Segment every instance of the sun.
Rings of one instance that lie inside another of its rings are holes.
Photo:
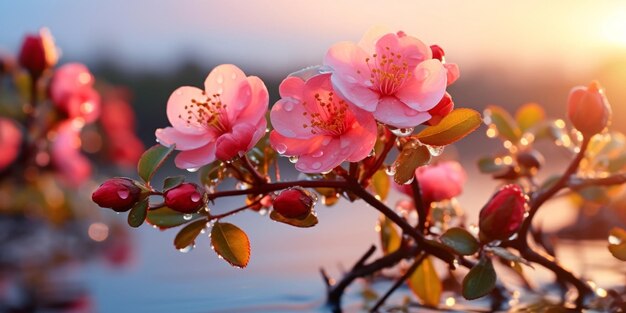
[[[613,15],[607,17],[603,25],[602,30],[602,34],[605,39],[611,43],[623,46],[626,46],[626,8],[621,8],[615,11]]]

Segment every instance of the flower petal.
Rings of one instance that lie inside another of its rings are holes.
[[[172,127],[168,127],[157,129],[155,132],[156,137],[161,144],[166,146],[170,146],[176,143],[176,150],[181,150],[181,151],[197,149],[205,145],[211,141],[215,139],[212,133],[208,132],[203,134],[196,135],[183,133]]]
[[[283,80],[279,87],[280,98],[288,98],[290,97],[301,101],[305,81],[302,78],[294,76],[289,76]]]
[[[334,88],[342,97],[352,103],[356,106],[360,108],[369,112],[373,112],[376,108],[379,102],[380,98],[379,94],[373,91],[368,87],[356,84],[347,83],[338,76],[332,74],[331,78]]]
[[[410,107],[418,111],[426,111],[434,107],[442,98],[445,92],[447,77],[447,71],[441,62],[435,59],[431,59],[419,64],[415,69],[413,77],[406,82],[396,93],[396,97]]]
[[[263,119],[268,109],[269,95],[266,87],[261,79],[255,76],[251,76],[247,78],[247,80],[250,87],[250,95],[249,102],[238,115],[236,118],[236,123],[257,123],[262,117]]]
[[[300,155],[295,167],[300,171],[306,173],[319,173],[329,171],[342,163],[350,153],[352,151],[350,146],[341,147],[342,145],[339,139],[333,138],[324,145],[320,145],[308,154]]]
[[[459,68],[457,64],[453,63],[446,63],[444,64],[443,64],[447,71],[447,84],[448,86],[452,84],[459,78],[460,74]]]
[[[431,115],[425,112],[416,111],[406,105],[395,97],[384,97],[381,101],[377,109],[374,113],[375,119],[385,124],[400,128],[414,127],[430,119]]]
[[[368,119],[362,119],[358,125],[356,121],[353,127],[347,133],[340,137],[340,145],[343,146],[349,145],[353,147],[352,152],[348,155],[346,160],[350,162],[357,162],[362,160],[369,155],[374,147],[377,137],[377,123],[371,115]]]
[[[306,109],[302,104],[302,103],[291,98],[279,100],[272,108],[270,114],[270,121],[275,130],[283,136],[294,138],[306,139],[314,136],[309,128],[304,128],[303,124],[310,124],[309,118],[303,114],[308,113]]]
[[[382,37],[387,34],[392,33],[391,29],[385,26],[377,25],[370,28],[363,36],[359,42],[358,45],[366,51],[371,52],[375,51],[375,46],[377,41]]]
[[[332,137],[324,136],[316,136],[306,139],[301,139],[286,137],[275,130],[270,132],[270,144],[272,148],[282,155],[287,156],[298,156],[310,153],[326,142],[330,141]]]
[[[204,100],[206,97],[201,89],[194,87],[185,86],[177,89],[172,93],[168,100],[167,107],[167,115],[168,119],[174,128],[183,133],[190,134],[202,134],[207,132],[206,128],[202,125],[198,123],[194,115],[194,112],[189,110],[189,105],[191,105],[193,100]]]
[[[232,112],[233,109],[240,110],[248,104],[251,94],[250,86],[247,81],[245,73],[236,66],[231,64],[224,64],[216,67],[209,73],[204,84],[207,95],[220,94],[220,100],[229,107],[228,111]]]
[[[430,47],[426,45],[421,41],[414,37],[406,35],[402,32],[398,32],[397,34],[392,33],[382,36],[376,43],[376,53],[381,56],[387,55],[389,57],[398,57],[402,62],[406,62],[409,68],[411,69],[415,68],[418,64],[432,57],[432,53]],[[394,53],[394,55],[390,55],[390,51]]]
[[[255,126],[254,128],[255,130],[253,134],[252,138],[247,147],[246,151],[250,151],[259,141],[265,135],[267,128],[267,122],[265,118],[263,117]]]
[[[369,57],[363,49],[351,42],[339,42],[331,47],[327,52],[324,58],[324,65],[329,66],[333,71],[333,75],[339,75],[340,78],[346,82],[352,84],[365,85],[369,83],[370,77],[370,70],[367,64],[367,60]]]
[[[215,142],[211,142],[206,145],[197,149],[185,151],[180,152],[175,159],[175,164],[178,168],[185,169],[195,169],[210,163],[215,160],[215,151],[216,147]]]

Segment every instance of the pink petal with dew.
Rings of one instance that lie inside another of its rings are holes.
[[[265,118],[263,118],[254,126],[255,130],[254,132],[251,140],[247,147],[246,151],[250,151],[257,144],[261,138],[263,138],[266,133],[267,129],[267,122]]]
[[[367,63],[367,59],[372,57],[361,48],[352,42],[341,42],[332,46],[327,52],[324,58],[324,65],[329,66],[332,70],[334,75],[338,75],[343,80],[347,83],[368,86],[370,83],[370,69]]]
[[[434,107],[442,98],[445,93],[447,78],[447,72],[442,63],[434,58],[421,63],[416,68],[413,77],[407,81],[395,95],[399,99],[408,106],[418,111],[426,111]]]
[[[348,155],[346,160],[350,162],[357,162],[362,160],[369,155],[374,147],[377,137],[377,123],[372,116],[358,124],[355,120],[353,126],[347,133],[340,137],[340,146],[348,146],[352,147],[352,152]]]
[[[264,118],[268,109],[269,99],[269,95],[266,87],[262,80],[255,76],[251,76],[247,78],[247,80],[250,87],[250,94],[249,102],[239,113],[234,123],[257,123],[260,119]]]
[[[324,143],[328,143],[332,138],[329,136],[320,135],[305,139],[297,139],[284,136],[275,130],[270,132],[270,146],[281,155],[290,156],[298,156],[311,153],[320,147]]]
[[[197,135],[183,133],[172,127],[168,127],[157,129],[155,132],[156,137],[161,144],[169,147],[175,144],[176,146],[176,150],[186,151],[187,150],[193,150],[201,147],[207,144],[215,139],[215,138],[211,132],[206,133]]]
[[[216,157],[223,161],[227,161],[239,155],[242,155],[247,152],[250,145],[254,146],[253,139],[257,130],[257,125],[247,124],[238,124],[233,127],[232,132],[224,134],[217,138],[216,143]]]
[[[380,122],[389,125],[399,128],[412,128],[430,119],[431,115],[426,112],[422,112],[414,110],[407,106],[395,97],[384,97],[381,101],[377,109],[374,113],[374,118]]]
[[[194,87],[185,86],[177,89],[172,93],[168,100],[167,107],[167,116],[172,126],[182,133],[199,135],[208,132],[207,128],[205,126],[198,123],[195,116],[196,112],[191,110],[192,115],[189,113],[192,100],[204,102],[206,98],[201,89]]]
[[[250,85],[248,83],[245,73],[236,66],[231,64],[224,64],[216,67],[210,72],[205,81],[205,90],[208,95],[219,94],[221,102],[228,106],[227,109],[229,116],[235,116],[238,114],[231,114],[237,112],[244,108],[249,102],[251,95]]]
[[[183,151],[178,154],[175,159],[175,164],[178,168],[185,169],[196,169],[212,162],[215,160],[215,151],[216,147],[215,142],[211,142],[206,145],[197,149],[191,150]]]
[[[281,98],[292,98],[299,101],[302,100],[303,89],[305,84],[305,81],[299,77],[293,76],[289,76],[284,79],[281,83],[279,87],[279,93]]]
[[[301,102],[297,102],[291,98],[279,100],[272,108],[270,112],[270,120],[272,125],[277,132],[286,137],[306,139],[314,136],[311,132],[311,128],[304,128],[304,124],[310,124],[308,112]],[[306,117],[304,113],[307,113]]]
[[[326,172],[331,170],[342,163],[350,153],[352,150],[348,147],[341,148],[340,140],[333,138],[325,145],[323,144],[308,154],[300,155],[295,167],[300,171],[306,173],[317,173]]]
[[[358,107],[369,112],[375,111],[380,100],[380,94],[365,86],[357,84],[352,84],[346,82],[336,75],[332,75],[331,80],[335,90],[345,99],[349,101]]]
[[[460,77],[460,73],[458,65],[454,63],[447,63],[443,64],[447,71],[447,86],[451,85],[452,84]]]
[[[404,62],[406,62],[410,70],[416,67],[419,63],[432,57],[432,53],[430,47],[426,45],[415,37],[409,36],[402,34],[401,36],[391,33],[383,36],[376,42],[376,53],[380,56],[386,55],[389,58],[399,57],[397,59],[401,65]],[[395,53],[392,56],[391,53]]]

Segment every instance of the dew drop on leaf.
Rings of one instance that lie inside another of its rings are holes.
[[[183,217],[184,220],[188,221],[192,219],[193,217],[193,215],[191,214],[184,214]]]
[[[435,146],[425,145],[431,155],[435,157],[438,156],[439,156],[443,153],[445,146]]]

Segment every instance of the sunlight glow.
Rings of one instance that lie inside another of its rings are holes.
[[[626,8],[622,8],[617,10],[616,10],[612,16],[608,16],[602,26],[602,34],[605,39],[611,43],[623,46],[626,46]]]

